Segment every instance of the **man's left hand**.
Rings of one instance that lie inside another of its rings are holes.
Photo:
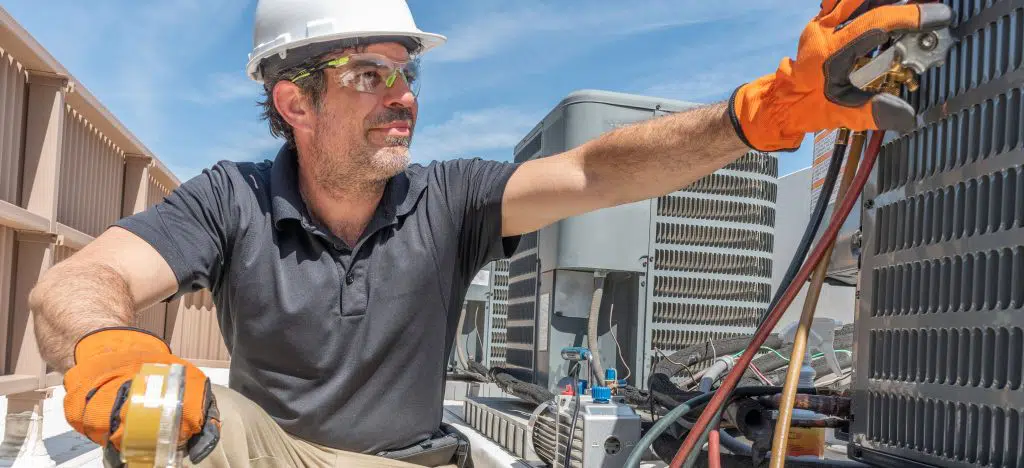
[[[730,100],[729,109],[734,128],[748,146],[761,151],[791,151],[797,149],[808,132],[841,127],[857,130],[880,129],[906,131],[918,127],[914,108],[898,97],[887,93],[870,93],[852,85],[849,76],[857,60],[898,34],[941,29],[951,23],[952,13],[949,7],[940,3],[893,5],[894,0],[823,0],[820,12],[805,28],[800,38],[796,60],[784,59],[775,73],[764,76],[737,89]]]

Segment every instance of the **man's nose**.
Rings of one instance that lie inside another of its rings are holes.
[[[395,82],[393,86],[385,90],[384,101],[385,106],[391,107],[398,106],[409,108],[411,109],[415,105],[417,97],[414,94],[406,81],[399,77]]]

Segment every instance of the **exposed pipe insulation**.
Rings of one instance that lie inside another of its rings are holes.
[[[598,333],[599,317],[604,288],[607,282],[607,273],[600,271],[596,271],[594,279],[594,290],[588,320],[588,328],[587,332],[588,346],[592,357],[590,363],[596,378],[600,379],[604,377],[604,369],[601,364],[598,340]],[[595,381],[595,385],[599,383]]]
[[[710,368],[705,372],[700,381],[699,390],[701,392],[710,392],[714,384],[724,372],[728,372],[733,366],[736,360],[730,355],[726,355],[718,358]]]
[[[456,344],[456,350],[459,362],[469,370],[469,359],[463,342],[457,336],[455,340]],[[461,333],[463,329],[467,312],[467,308],[465,304],[463,304],[457,326],[458,333]]]
[[[554,399],[555,395],[546,389],[537,385],[521,381],[506,372],[504,368],[494,367],[488,373],[492,381],[496,383],[502,390],[519,398],[539,405]]]
[[[751,336],[743,336],[710,342],[706,341],[693,345],[671,354],[667,359],[660,360],[655,366],[654,374],[663,374],[670,377],[680,375],[684,370],[684,366],[693,366],[703,361],[715,359],[716,355],[734,354],[745,349],[751,341]],[[764,346],[775,348],[782,345],[781,339],[776,335],[771,335],[766,340]]]

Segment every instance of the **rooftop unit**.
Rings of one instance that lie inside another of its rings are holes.
[[[602,367],[616,367],[621,378],[643,387],[655,347],[667,353],[710,338],[752,333],[757,316],[767,307],[771,294],[773,232],[775,215],[777,160],[772,154],[750,152],[719,171],[666,196],[600,210],[569,218],[524,236],[509,265],[506,367],[521,379],[558,389],[568,369],[558,352],[564,346],[587,346],[587,326],[596,292],[600,290],[598,318],[598,349]],[[697,104],[637,95],[590,90],[573,92],[554,107],[515,147],[516,162],[559,154],[621,126],[694,108]]]

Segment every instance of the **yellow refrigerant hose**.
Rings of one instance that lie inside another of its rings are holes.
[[[828,245],[813,273],[797,330],[795,336],[779,408],[779,413],[773,437],[770,464],[770,468],[782,468],[787,458],[788,439],[797,387],[807,345],[808,334],[813,321],[820,292],[825,279],[834,244]],[[859,163],[865,137],[865,132],[854,132],[846,164],[838,191],[837,200],[843,200],[856,172]],[[844,144],[849,136],[849,130],[844,128],[839,130],[835,145]],[[826,197],[831,195],[822,192],[819,196]]]

